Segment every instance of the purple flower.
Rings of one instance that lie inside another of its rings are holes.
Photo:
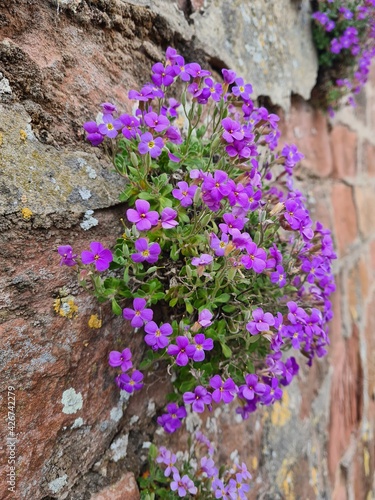
[[[159,62],[152,66],[153,75],[152,73],[151,78],[155,85],[161,87],[162,85],[167,86],[171,85],[174,81],[174,77],[175,75],[173,67],[169,66],[164,67],[162,63]]]
[[[181,144],[183,141],[180,133],[177,128],[171,126],[166,130],[165,135],[168,139],[168,140],[174,144]]]
[[[166,452],[163,458],[163,463],[168,466],[167,467],[164,472],[164,477],[168,477],[172,474],[178,473],[178,469],[174,466],[177,460],[177,456],[167,449]]]
[[[96,147],[97,146],[103,142],[104,138],[104,137],[99,131],[98,126],[96,122],[90,121],[92,122],[87,122],[83,124],[83,127],[88,134],[87,135],[87,140],[91,142],[92,146]]]
[[[194,361],[199,362],[204,360],[205,358],[205,352],[203,351],[212,350],[214,346],[213,341],[210,337],[206,339],[204,334],[197,334],[194,338],[194,344],[192,344],[195,349],[194,355],[190,356]]]
[[[224,256],[226,252],[226,250],[230,242],[229,243],[229,238],[227,234],[223,234],[221,239],[220,239],[213,233],[211,233],[210,238],[210,246],[214,251],[216,256]],[[223,224],[220,225],[223,226]]]
[[[133,301],[133,308],[135,309],[125,308],[123,311],[123,317],[131,322],[131,326],[135,328],[139,328],[153,319],[153,313],[152,309],[145,309],[146,304],[146,300],[142,298],[135,298]]]
[[[162,115],[157,115],[157,113],[153,112],[149,112],[144,115],[144,120],[146,124],[157,132],[161,132],[169,127],[170,125],[169,119]]]
[[[135,117],[127,114],[122,114],[124,115],[120,115],[119,120],[122,122],[123,126],[122,133],[124,137],[130,140],[134,138],[136,138],[137,133],[140,133],[140,129],[138,128],[140,124],[139,120]]]
[[[282,266],[278,265],[277,267],[276,265],[276,271],[272,273],[271,272],[270,279],[272,283],[276,283],[281,287],[285,286],[286,283],[285,274],[284,268]]]
[[[162,211],[161,216],[161,224],[164,229],[170,229],[178,225],[178,221],[174,220],[177,216],[177,212],[173,209],[168,207]]]
[[[126,371],[132,368],[132,364],[131,357],[132,359],[132,354],[129,348],[125,348],[122,352],[115,351],[111,351],[109,355],[109,360],[108,362],[111,367],[116,367],[120,366],[122,371]]]
[[[186,474],[181,478],[179,472],[173,474],[173,480],[170,485],[171,491],[177,491],[179,497],[186,497],[188,492],[194,495],[197,493],[197,488],[192,481]]]
[[[175,199],[179,200],[182,206],[185,207],[190,206],[193,202],[194,195],[197,189],[197,185],[189,186],[186,182],[182,181],[177,183],[178,189],[174,189],[172,190],[172,194]]]
[[[205,405],[211,404],[212,398],[211,394],[207,390],[207,389],[202,386],[197,386],[194,390],[194,392],[185,392],[183,396],[183,400],[185,404],[191,404],[194,412],[201,413],[205,410]]]
[[[293,301],[288,301],[287,304],[289,310],[288,317],[289,320],[292,325],[298,324],[302,324],[305,325],[308,318],[308,316],[306,312],[301,308]]]
[[[90,245],[91,252],[89,251],[82,251],[81,256],[82,263],[87,265],[93,263],[95,264],[96,270],[100,272],[106,270],[109,266],[113,259],[112,253],[109,249],[105,249],[100,242],[91,242]]]
[[[246,374],[245,379],[246,385],[240,386],[239,391],[239,396],[247,400],[253,400],[256,395],[260,395],[264,393],[265,389],[265,385],[258,382],[258,376],[254,374]]]
[[[132,209],[128,209],[126,213],[127,217],[130,222],[135,223],[136,227],[139,231],[143,231],[148,230],[154,225],[158,224],[159,214],[155,211],[149,211],[150,205],[147,201],[138,199],[135,203],[136,210]]]
[[[157,423],[163,427],[166,432],[171,433],[175,432],[179,428],[181,427],[181,419],[185,418],[188,415],[184,406],[178,407],[175,403],[171,403],[167,405],[167,413],[157,418]]]
[[[147,334],[144,339],[146,343],[154,349],[160,349],[165,348],[169,344],[169,340],[167,337],[173,333],[172,327],[169,323],[165,323],[159,326],[152,320],[145,325],[144,329]]]
[[[272,314],[268,312],[264,313],[262,308],[256,308],[252,313],[254,321],[247,323],[246,328],[252,335],[256,335],[260,332],[269,330],[269,328],[275,324],[275,320]]]
[[[203,194],[209,193],[210,197],[216,200],[220,200],[231,192],[231,187],[228,183],[228,174],[221,170],[216,170],[213,176],[206,174],[202,186],[202,190]]]
[[[214,83],[212,79],[207,77],[204,81],[208,88],[211,96],[213,100],[217,102],[220,101],[221,95],[223,91],[222,85],[218,83]]]
[[[138,149],[141,154],[145,154],[149,153],[152,158],[156,158],[161,155],[162,150],[164,146],[164,143],[161,137],[154,138],[150,132],[147,132],[141,135],[141,141],[138,146]]]
[[[211,312],[207,309],[203,309],[199,314],[198,318],[198,322],[204,329],[212,324],[212,322],[211,320],[213,316]]]
[[[59,246],[57,250],[60,256],[62,257],[60,261],[60,266],[64,265],[69,266],[73,266],[77,264],[76,260],[74,259],[78,256],[75,254],[73,254],[73,250],[71,246],[69,245],[62,245],[64,246]]]
[[[120,389],[124,390],[130,394],[137,390],[139,390],[144,386],[142,381],[144,377],[142,373],[138,370],[135,370],[130,377],[127,373],[123,373],[116,378],[116,382]]]
[[[226,142],[231,143],[233,143],[235,139],[236,140],[242,140],[244,136],[244,133],[241,127],[241,124],[232,119],[228,117],[224,119],[223,119],[221,123],[225,131],[224,132],[222,136]]]
[[[199,257],[194,257],[191,262],[193,266],[204,266],[209,264],[213,261],[213,257],[211,255],[205,254],[203,254]]]
[[[196,347],[190,344],[188,338],[184,336],[178,336],[176,339],[176,345],[174,344],[169,345],[167,351],[168,354],[176,357],[176,364],[180,366],[185,366],[189,363],[189,358],[192,358],[196,350]]]
[[[203,70],[199,64],[197,63],[191,63],[187,65],[186,66],[186,72],[192,76],[194,78],[202,78],[211,74],[209,70]]]
[[[102,103],[101,106],[103,110],[103,114],[111,114],[118,111],[115,105],[111,103],[105,102],[107,103]]]
[[[222,69],[222,73],[225,84],[229,85],[233,83],[235,83],[234,82],[236,78],[236,73],[232,70],[226,69]]]
[[[261,397],[261,402],[267,406],[271,404],[276,400],[280,400],[282,397],[283,392],[282,391],[278,386],[279,383],[277,378],[272,378],[270,382],[270,385],[266,384],[265,387],[265,391]]]
[[[244,80],[241,78],[236,78],[235,82],[237,86],[233,86],[232,91],[232,92],[235,96],[240,97],[246,101],[250,100],[250,96],[253,92],[253,87],[249,84],[244,84]]]
[[[258,248],[254,242],[250,242],[246,244],[247,255],[242,256],[241,262],[246,269],[253,269],[257,273],[262,273],[266,266],[266,262],[267,256],[265,250]]]
[[[231,402],[234,398],[238,391],[238,388],[230,377],[229,377],[224,383],[219,375],[215,375],[215,376],[211,378],[209,384],[214,390],[212,394],[212,398],[217,404],[222,400],[226,404]]]
[[[200,463],[202,472],[208,477],[214,477],[218,475],[218,470],[215,466],[213,459],[211,457],[203,456]]]
[[[157,262],[159,255],[161,252],[160,244],[156,243],[148,244],[148,240],[145,238],[139,238],[135,243],[135,249],[139,252],[131,255],[131,259],[135,262],[139,263],[145,261],[149,263],[153,263]]]
[[[110,114],[107,114],[103,115],[103,123],[102,123],[98,125],[98,129],[101,134],[106,136],[110,138],[115,138],[118,134],[118,130],[122,128],[122,122],[118,119],[114,119],[114,117]]]

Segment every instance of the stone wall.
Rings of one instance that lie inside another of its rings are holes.
[[[143,391],[130,398],[121,397],[113,383],[113,374],[106,361],[109,351],[126,343],[140,360],[143,345],[106,306],[100,307],[76,285],[75,273],[59,267],[56,246],[70,242],[78,253],[94,239],[111,246],[119,235],[125,207],[116,201],[122,184],[100,153],[84,143],[81,124],[93,116],[101,102],[109,100],[128,110],[127,90],[147,80],[151,64],[161,58],[166,46],[173,45],[189,60],[197,60],[217,73],[223,67],[232,67],[253,84],[257,96],[267,96],[280,109],[284,141],[295,142],[306,157],[297,175],[316,217],[332,229],[339,257],[335,267],[338,289],[334,297],[335,316],[331,329],[331,347],[328,359],[315,363],[310,371],[304,370],[279,403],[242,423],[234,418],[233,409],[221,409],[197,422],[217,443],[222,461],[237,451],[253,472],[252,498],[363,500],[374,498],[375,364],[375,286],[375,73],[355,110],[343,110],[331,121],[306,102],[314,85],[317,69],[310,33],[308,0],[226,2],[222,0],[110,0],[0,1],[0,340],[1,418],[5,415],[8,384],[16,387],[17,443],[17,495],[7,492],[4,447],[0,449],[0,497],[26,499],[136,499],[137,492],[134,479],[147,452],[147,442],[162,439],[155,432],[155,416],[163,404],[167,387],[162,372],[150,376]],[[54,300],[69,297],[78,307],[78,315],[68,320],[53,309]],[[101,329],[88,328],[90,314],[98,314],[104,323]],[[186,445],[185,434],[171,437],[171,446]],[[6,427],[0,425],[2,444]]]

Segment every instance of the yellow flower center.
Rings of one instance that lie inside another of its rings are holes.
[[[107,125],[107,129],[109,130],[113,130],[114,128],[113,124],[109,123]]]
[[[155,143],[154,141],[150,141],[148,144],[148,148],[150,149],[154,148],[155,144]]]

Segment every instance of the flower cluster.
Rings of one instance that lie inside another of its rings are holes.
[[[246,500],[250,488],[249,481],[252,477],[245,463],[240,464],[236,462],[228,469],[217,467],[213,459],[214,451],[213,444],[198,430],[194,435],[193,444],[189,450],[184,453],[180,451],[174,453],[163,446],[158,448],[152,444],[149,451],[149,466],[147,470],[139,480],[139,484],[141,492],[141,498],[151,498],[146,495],[156,490],[160,498],[185,498],[196,495],[202,498],[220,498],[229,500],[240,499]],[[176,492],[176,497],[170,492]]]
[[[336,109],[342,98],[346,97],[348,104],[355,105],[354,95],[358,94],[368,78],[371,61],[375,56],[375,0],[357,0],[347,3],[337,0],[318,0],[317,5],[318,9],[312,15],[314,22],[314,38],[318,50],[321,69],[320,74],[320,79],[327,89],[326,99],[330,110]]]
[[[260,405],[270,405],[282,397],[282,388],[290,383],[299,370],[298,353],[302,353],[310,365],[315,357],[323,356],[329,343],[327,324],[333,315],[329,297],[335,288],[331,266],[335,257],[330,232],[311,218],[303,194],[293,186],[293,171],[303,156],[292,143],[279,148],[278,116],[254,104],[251,98],[252,86],[230,70],[222,70],[223,82],[215,83],[209,72],[196,63],[187,64],[174,49],[168,47],[165,61],[152,66],[151,81],[139,90],[131,90],[128,97],[139,104],[134,114],[120,114],[112,103],[104,103],[96,122],[86,122],[87,139],[95,146],[104,143],[117,171],[127,181],[120,199],[130,206],[126,211],[127,224],[112,253],[97,242],[90,243],[90,251],[82,252],[80,261],[70,246],[60,246],[61,264],[74,267],[91,266],[80,271],[80,282],[92,290],[101,302],[110,299],[114,314],[120,315],[143,337],[148,349],[138,369],[151,370],[155,363],[167,361],[169,373],[174,372],[174,391],[164,413],[158,417],[158,422],[168,434],[179,429],[189,410],[199,413],[237,400],[237,411],[244,419]],[[125,347],[122,352],[110,352],[109,364],[123,372],[115,378],[119,387],[131,393],[143,387],[143,374],[132,366],[130,351]],[[216,477],[216,498],[235,498],[229,491],[233,484],[242,485],[234,476],[226,482]],[[194,487],[183,473],[176,473],[172,489],[193,493]],[[177,80],[183,89],[179,101],[164,95]],[[112,275],[102,278],[101,273],[109,267]],[[158,319],[153,316],[156,303],[158,307]]]

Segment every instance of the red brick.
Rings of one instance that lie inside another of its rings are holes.
[[[303,101],[295,100],[290,113],[280,125],[282,132],[282,136],[281,143],[285,142],[297,144],[298,149],[306,156],[300,164],[320,177],[325,177],[331,174],[333,167],[332,156],[326,116],[320,110],[315,110]]]
[[[119,481],[112,485],[104,489],[91,497],[91,500],[139,500],[140,496],[138,488],[133,473],[126,473]]]
[[[364,146],[363,163],[365,172],[367,172],[367,174],[371,176],[375,176],[375,146],[371,144],[367,141]]]
[[[366,349],[368,372],[369,373],[365,374],[368,386],[368,393],[370,400],[375,396],[375,333],[375,317],[374,313],[375,303],[375,296],[368,306],[366,313],[366,325],[365,329],[366,345]]]
[[[375,241],[372,241],[370,244],[370,257],[372,272],[373,275],[375,271]]]
[[[357,135],[348,128],[342,125],[336,125],[331,132],[331,141],[333,160],[333,166],[334,176],[338,178],[351,177],[355,176],[357,169]]]
[[[368,185],[364,186],[359,186],[355,187],[355,200],[358,211],[359,225],[360,231],[363,236],[367,237],[375,233],[375,198],[374,187]]]
[[[335,347],[332,357],[333,374],[332,379],[330,417],[328,451],[328,465],[332,484],[340,468],[340,461],[351,443],[351,434],[356,431],[360,423],[361,417],[362,382],[359,349],[359,340],[358,331],[353,324],[353,331],[352,336],[348,339],[340,341]]]
[[[334,183],[332,190],[332,200],[334,223],[334,231],[338,248],[340,255],[345,254],[350,244],[353,243],[358,234],[356,211],[353,198],[352,188],[340,183]]]

